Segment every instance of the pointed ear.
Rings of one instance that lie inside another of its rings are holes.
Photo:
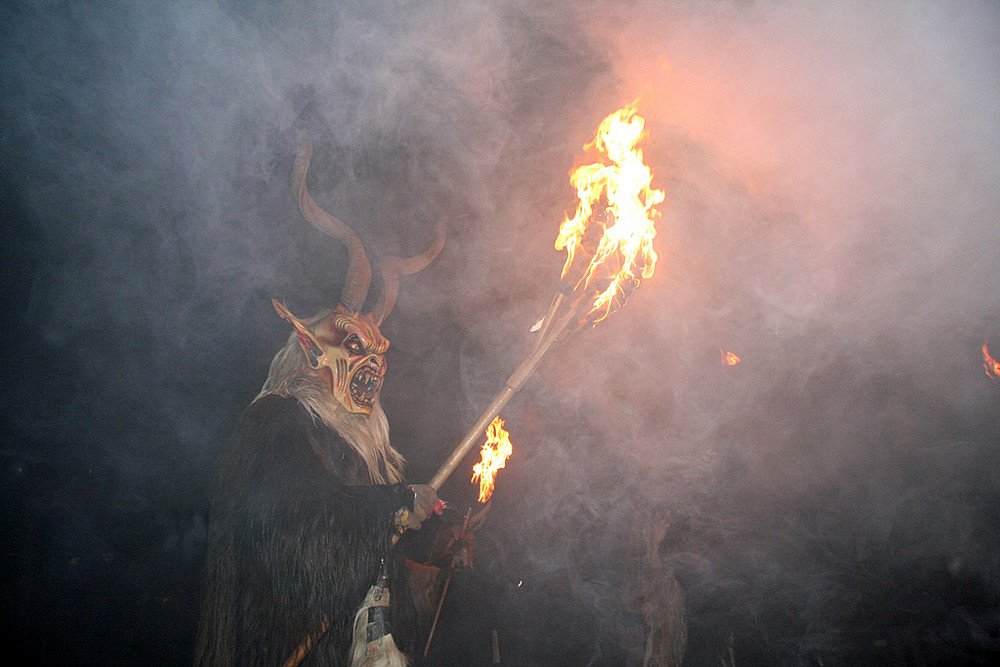
[[[281,317],[294,324],[297,320],[283,303],[272,297],[271,301],[274,308]]]
[[[280,316],[292,324],[295,329],[299,339],[299,343],[303,350],[308,353],[312,350],[320,347],[317,340],[303,322],[293,315],[287,307],[276,299],[272,298],[272,305]]]

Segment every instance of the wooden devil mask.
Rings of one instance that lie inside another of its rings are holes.
[[[370,414],[383,382],[387,366],[384,356],[390,344],[381,334],[370,314],[350,313],[340,306],[334,311],[328,311],[308,320],[301,320],[291,313],[284,304],[272,298],[272,303],[279,314],[293,325],[298,336],[299,344],[305,354],[311,368],[325,377],[336,400],[351,413]]]
[[[305,132],[300,132],[298,153],[293,170],[292,185],[303,214],[312,225],[347,245],[349,253],[348,271],[339,304],[335,310],[326,309],[312,318],[299,319],[281,302],[271,299],[276,311],[294,326],[301,347],[313,371],[324,376],[335,399],[350,413],[370,414],[381,389],[387,367],[385,357],[390,342],[381,334],[379,327],[394,305],[398,291],[399,275],[411,274],[424,269],[436,256],[444,244],[444,223],[439,221],[437,239],[431,247],[420,255],[408,258],[388,257],[381,262],[382,291],[372,312],[361,312],[367,299],[372,273],[371,266],[360,238],[348,225],[320,208],[309,194],[306,181],[312,149]]]

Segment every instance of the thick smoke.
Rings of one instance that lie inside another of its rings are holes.
[[[993,3],[633,2],[220,2],[19,2],[0,8],[0,141],[4,211],[2,399],[5,519],[14,543],[3,569],[14,593],[2,626],[16,648],[44,662],[183,660],[189,655],[200,546],[220,443],[263,379],[267,363],[288,332],[268,303],[276,295],[304,316],[336,300],[346,263],[343,250],[304,223],[288,188],[297,125],[309,130],[315,145],[310,187],[321,206],[355,226],[374,255],[416,253],[430,243],[437,219],[447,219],[449,243],[430,269],[402,280],[400,299],[384,330],[393,343],[384,397],[396,446],[406,453],[413,482],[430,476],[531,346],[528,328],[547,307],[562,259],[552,246],[562,214],[574,204],[566,175],[602,117],[637,97],[651,133],[646,154],[665,196],[657,271],[610,320],[561,343],[504,412],[516,447],[481,535],[480,566],[465,591],[491,590],[499,601],[464,627],[457,610],[436,642],[475,664],[483,631],[498,628],[505,660],[514,664],[620,664],[643,657],[641,596],[674,579],[684,589],[688,664],[986,661],[999,650],[998,383],[982,373],[981,345],[1000,353],[1000,132],[1000,11]],[[460,469],[442,492],[461,506],[475,498]],[[721,363],[722,349],[743,357],[736,367]],[[83,626],[50,611],[59,601]]]

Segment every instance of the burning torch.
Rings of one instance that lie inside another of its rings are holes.
[[[984,362],[983,364],[988,376],[994,379],[1000,379],[1000,362],[990,355],[988,343],[984,343],[982,347]]]
[[[566,249],[567,255],[558,288],[545,315],[533,329],[539,332],[532,350],[508,379],[505,385],[428,483],[434,489],[441,487],[503,407],[523,386],[552,345],[569,333],[600,322],[619,309],[642,280],[652,276],[657,258],[652,246],[656,222],[661,215],[655,207],[664,201],[664,191],[651,188],[652,172],[644,162],[641,144],[646,136],[645,123],[633,104],[612,113],[601,122],[593,141],[583,148],[600,155],[600,160],[574,168],[570,175],[571,184],[576,188],[579,201],[574,216],[566,215],[555,244],[556,249]]]

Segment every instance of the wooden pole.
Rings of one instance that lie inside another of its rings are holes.
[[[451,580],[458,562],[458,555],[456,552],[452,557],[451,562],[439,601],[423,654],[426,658],[436,629],[442,608],[446,598]],[[464,540],[467,534],[468,525],[472,508],[470,507],[466,513],[460,537],[455,543]]]
[[[500,411],[523,386],[552,345],[574,319],[576,312],[575,302],[566,314],[553,326],[545,328],[546,338],[540,341],[509,378],[504,387],[485,410],[427,484],[437,490],[441,487]]]

